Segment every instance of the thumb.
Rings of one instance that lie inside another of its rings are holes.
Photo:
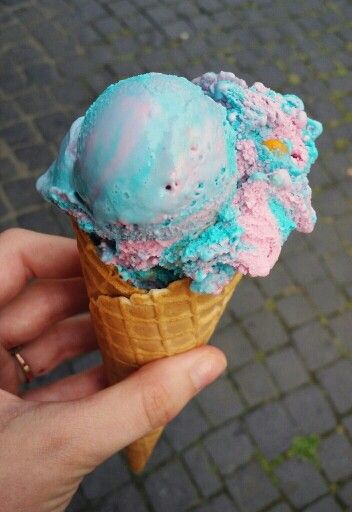
[[[204,346],[176,356],[168,357],[146,365],[125,380],[90,397],[80,400],[74,409],[73,428],[78,441],[78,451],[82,462],[95,466],[132,442],[146,434],[150,431],[166,424],[175,417],[191,398],[203,388],[217,378],[224,370],[226,366],[226,360],[224,354],[216,347]]]

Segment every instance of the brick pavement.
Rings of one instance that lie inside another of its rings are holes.
[[[83,113],[94,97],[111,82],[133,74],[151,70],[181,74],[190,78],[209,70],[232,70],[249,81],[260,80],[282,92],[295,92],[303,97],[309,114],[325,123],[325,132],[319,140],[320,159],[310,174],[319,221],[311,236],[291,236],[274,271],[268,279],[244,280],[212,340],[229,355],[228,373],[189,405],[167,430],[143,476],[133,478],[120,455],[114,456],[85,480],[71,504],[68,512],[171,512],[286,512],[292,510],[315,512],[352,510],[352,216],[352,165],[348,141],[351,131],[351,32],[352,4],[347,0],[260,0],[256,2],[248,0],[2,0],[0,15],[0,229],[17,226],[53,233],[71,234],[66,218],[40,200],[34,188],[34,180],[54,159],[60,140],[74,118]],[[41,382],[74,372],[95,363],[98,355],[65,364]]]

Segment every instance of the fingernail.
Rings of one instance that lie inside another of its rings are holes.
[[[191,368],[190,372],[190,376],[195,386],[199,391],[215,380],[225,369],[227,365],[226,360],[224,356],[216,355],[212,355],[208,354],[208,356],[204,356]]]

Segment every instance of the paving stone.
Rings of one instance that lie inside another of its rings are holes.
[[[243,512],[256,512],[269,505],[277,499],[279,495],[277,490],[273,486],[267,476],[256,462],[251,462],[245,467],[236,471],[232,477],[227,480],[227,486],[236,503]]]
[[[13,101],[7,100],[9,101],[4,101],[0,103],[0,126],[6,125],[17,121],[19,117],[18,112]]]
[[[86,75],[88,79],[92,74],[96,72],[97,64],[92,60],[87,58],[80,55],[79,56],[75,55],[68,59],[63,57],[63,59],[58,61],[57,65],[61,74],[67,79],[75,80],[84,78]]]
[[[6,220],[0,221],[0,233],[1,233],[7,229],[13,227],[17,227],[17,225],[14,219],[8,219]]]
[[[273,313],[266,311],[260,311],[248,317],[242,323],[250,335],[259,350],[266,352],[285,344],[288,340],[287,334],[278,319]]]
[[[312,308],[305,298],[301,295],[293,295],[279,300],[277,304],[278,310],[289,327],[295,327],[304,323],[312,319],[314,315]]]
[[[343,345],[346,348],[350,351],[352,351],[352,311],[346,311],[346,312],[338,316],[331,320],[330,324],[335,334]]]
[[[82,512],[87,509],[88,504],[87,499],[83,496],[80,487],[73,497],[68,507],[67,507],[65,512]]]
[[[141,66],[136,62],[134,61],[129,61],[127,62],[118,62],[110,64],[109,63],[109,67],[112,71],[113,75],[117,81],[118,78],[119,79],[126,78],[129,76],[139,74],[142,72]]]
[[[255,354],[249,341],[238,327],[232,323],[216,334],[215,333],[212,343],[223,350],[226,355],[229,369],[236,368],[242,366],[251,360]]]
[[[238,509],[226,494],[222,494],[209,501],[209,500],[204,504],[194,509],[194,512],[238,512]]]
[[[203,496],[208,497],[218,491],[222,486],[222,484],[204,451],[200,446],[195,446],[187,451],[184,456],[187,465]]]
[[[325,272],[318,259],[313,253],[304,251],[297,254],[289,254],[285,259],[285,265],[291,273],[295,281],[302,285],[309,283],[325,276]]]
[[[53,99],[46,90],[42,87],[37,86],[35,91],[26,91],[16,97],[16,101],[20,107],[23,112],[27,114],[33,114],[35,115],[45,113],[53,109]]]
[[[87,87],[77,81],[67,80],[63,82],[60,82],[59,86],[52,89],[52,94],[61,105],[66,106],[69,104],[77,105],[75,104],[88,104],[90,99],[90,94]]]
[[[258,80],[264,83],[269,87],[274,89],[278,89],[285,82],[285,78],[282,72],[278,68],[274,66],[269,64],[263,68],[261,68],[258,74]]]
[[[135,7],[127,0],[122,0],[117,3],[113,1],[111,1],[107,2],[108,6],[107,11],[111,12],[118,17],[122,19],[126,18],[127,17],[132,16],[137,12]]]
[[[327,255],[325,258],[326,262],[333,277],[337,282],[343,284],[352,281],[352,258],[348,255],[344,253],[340,253],[333,256]]]
[[[8,69],[2,73],[0,80],[0,89],[6,94],[12,94],[23,91],[27,84],[27,81],[23,74],[16,70]]]
[[[58,112],[60,113],[51,114],[45,117],[37,118],[36,123],[44,139],[53,142],[60,143],[66,132],[70,128],[70,123],[67,118],[65,114]]]
[[[184,448],[200,437],[200,436],[206,432],[208,428],[208,424],[194,403],[190,403],[167,427],[165,431],[168,438],[171,444],[176,450],[180,450]]]
[[[317,208],[317,212],[321,215],[325,215],[334,216],[340,215],[346,212],[348,207],[347,203],[342,194],[338,190],[334,189],[328,189],[315,197],[315,207]]]
[[[48,148],[46,144],[37,144],[29,147],[19,149],[15,150],[16,157],[20,160],[25,164],[29,171],[33,171],[38,170],[42,172],[50,165],[53,160],[51,153]]]
[[[42,51],[32,45],[25,43],[10,47],[5,54],[8,59],[8,64],[27,65],[29,62],[32,63],[37,60],[41,59],[44,55]],[[32,13],[33,16],[33,10]],[[18,17],[18,11],[17,14]]]
[[[209,13],[215,13],[221,8],[221,4],[219,0],[197,0],[197,4],[201,10],[205,11]]]
[[[43,203],[42,197],[38,193],[35,188],[35,178],[24,178],[19,180],[15,181],[8,182],[3,185],[4,190],[13,207],[17,209],[21,209],[26,207],[35,205],[39,205]]]
[[[151,457],[149,459],[146,467],[146,471],[151,470],[172,457],[173,452],[163,435],[158,442],[152,453]]]
[[[258,282],[260,285],[269,296],[275,296],[280,294],[286,288],[292,285],[292,280],[286,270],[283,266],[281,262],[278,262],[270,273],[268,277],[261,279]]]
[[[147,512],[148,509],[143,497],[135,485],[130,485],[125,486],[120,488],[102,500],[99,505],[99,512]]]
[[[132,16],[130,16],[126,17],[123,21],[123,23],[129,27],[134,33],[138,33],[138,32],[142,33],[146,31],[150,31],[154,29],[152,22],[143,15],[138,12]]]
[[[337,119],[340,117],[338,112],[335,106],[331,103],[327,102],[323,105],[319,104],[319,102],[318,101],[314,108],[314,114],[322,123],[331,121],[333,119]],[[321,213],[325,210],[324,209],[324,205],[323,206],[323,210],[319,212]],[[315,172],[316,174],[316,170],[315,168]]]
[[[14,163],[7,158],[0,158],[0,180],[2,183],[8,179],[10,178],[14,178],[16,176],[17,172],[16,165],[15,167]]]
[[[342,512],[342,510],[335,500],[332,496],[327,496],[325,497],[324,497],[305,509],[304,508],[304,512]]]
[[[345,244],[352,244],[352,224],[351,217],[349,214],[348,216],[344,216],[340,218],[336,221],[336,227],[337,231]]]
[[[323,440],[319,448],[319,455],[322,467],[329,480],[334,482],[340,480],[342,480],[351,475],[352,471],[352,448],[350,443],[343,434],[334,433],[327,438]]]
[[[269,509],[268,512],[291,512],[292,510],[287,503],[281,503]]]
[[[11,148],[17,146],[23,146],[28,145],[35,144],[36,140],[36,136],[31,127],[26,123],[19,123],[14,125],[0,129],[0,136]]]
[[[318,386],[314,385],[310,385],[304,388],[299,389],[288,395],[284,399],[284,404],[298,427],[304,434],[322,434],[333,429],[336,424],[336,420],[331,408]]]
[[[174,11],[170,8],[162,5],[158,5],[147,9],[146,10],[146,11],[148,15],[153,21],[156,25],[163,26],[164,23],[175,19],[175,15]]]
[[[233,385],[227,378],[223,377],[214,382],[197,396],[197,400],[211,424],[216,426],[225,422],[225,421],[237,416],[243,411],[243,404],[238,394],[235,390]]]
[[[210,17],[206,15],[202,14],[201,14],[192,18],[191,23],[197,31],[205,31],[210,28],[211,28],[212,24],[212,21]]]
[[[352,482],[351,480],[347,482],[338,490],[338,495],[344,504],[349,507],[352,507]]]
[[[349,93],[351,88],[351,84],[348,80],[348,76],[339,76],[341,77],[337,77],[333,78],[330,82],[330,85],[332,89],[347,93]],[[334,40],[337,41],[337,39]]]
[[[343,419],[343,423],[347,429],[347,431],[352,439],[352,415],[351,415],[349,416],[348,416]]]
[[[168,37],[172,39],[180,38],[181,34],[185,34],[184,33],[189,35],[192,31],[191,25],[187,22],[184,20],[180,20],[164,25],[163,30]]]
[[[204,445],[206,450],[218,468],[218,469],[223,476],[230,473],[235,469],[249,461],[254,451],[252,444],[239,421],[234,421],[231,424],[221,428],[207,436],[204,441]]]
[[[336,286],[329,280],[326,279],[315,283],[311,283],[307,290],[309,295],[311,299],[322,314],[329,314],[339,310],[343,307],[344,301],[342,296],[339,292]]]
[[[328,172],[321,168],[318,172],[314,172],[309,181],[312,190],[319,190],[322,188],[332,184],[332,179]]]
[[[310,239],[309,240],[315,249],[321,253],[335,252],[339,246],[340,242],[336,232],[336,228],[332,225],[326,224],[318,220],[317,224],[313,232],[309,235]]]
[[[327,486],[323,479],[315,467],[311,463],[300,461],[295,459],[291,459],[284,462],[276,468],[275,472],[279,479],[281,488],[287,496],[292,505],[299,508],[309,504],[310,503],[327,492]]]
[[[48,208],[43,208],[32,212],[17,216],[17,220],[19,227],[36,231],[49,234],[60,235],[64,234],[61,227],[58,223],[56,217],[54,217]]]
[[[281,254],[281,257],[284,258],[291,254],[297,254],[297,255],[301,252],[306,252],[308,247],[307,244],[307,237],[301,233],[294,231],[289,237],[283,246]]]
[[[263,306],[263,298],[257,287],[254,282],[248,279],[243,279],[236,290],[236,291],[229,303],[229,308],[238,318],[259,309]]]
[[[261,363],[251,363],[245,367],[232,373],[233,376],[240,388],[246,400],[250,406],[253,406],[275,397],[278,393],[274,383],[267,369]]]
[[[77,3],[77,7],[78,7],[80,11],[80,15],[84,21],[90,21],[106,15],[106,11],[96,2],[91,0],[86,0],[84,4]]]
[[[6,205],[0,200],[0,217],[4,215],[8,212],[8,209]]]
[[[315,321],[314,321],[294,331],[293,335],[293,340],[308,368],[312,370],[316,370],[336,360],[339,356],[338,352],[332,341],[329,333],[319,324]]]
[[[292,439],[299,432],[280,403],[275,402],[263,406],[246,416],[246,423],[251,434],[255,440],[261,452],[271,460],[281,453],[286,451],[290,447]]]
[[[345,290],[346,288],[347,297],[348,295],[349,299],[352,299],[352,284],[348,286],[346,286]]]
[[[189,3],[185,3],[179,4],[176,3],[176,7],[177,13],[183,17],[187,17],[191,22],[194,17],[199,15],[199,10],[197,6],[193,4]]]
[[[180,510],[186,510],[197,502],[198,497],[197,493],[186,472],[179,462],[170,462],[147,477],[145,483],[145,487],[155,511],[158,512],[163,512],[166,510],[169,512],[180,512]]]
[[[219,495],[221,496],[216,497],[210,502],[211,512],[238,512],[238,509],[234,504],[228,497],[227,495],[223,494]]]
[[[235,328],[233,320],[231,315],[228,309],[225,309],[225,312],[223,313],[215,330],[211,343],[214,343],[214,337],[222,330],[230,325],[231,325]]]
[[[58,80],[58,75],[56,69],[51,64],[45,63],[40,63],[32,64],[24,69],[28,79],[28,82],[30,85],[35,84],[43,84],[41,83],[49,84]]]
[[[128,482],[130,475],[125,463],[120,454],[116,454],[110,458],[98,467],[84,479],[81,485],[83,493],[89,500],[103,496],[113,489]]]
[[[309,381],[309,377],[302,363],[293,348],[289,347],[275,353],[268,357],[266,363],[281,391],[286,392],[291,390]]]
[[[344,360],[340,360],[333,365],[319,372],[319,380],[326,390],[334,404],[338,412],[342,413],[347,412],[352,406],[352,395],[351,391],[352,387],[352,365],[350,361]]]
[[[122,28],[121,26],[114,18],[110,17],[104,17],[94,22],[94,26],[97,30],[103,37],[108,38],[117,34]]]
[[[95,74],[91,74],[87,80],[88,83],[90,87],[94,92],[95,95],[98,95],[111,83],[112,79],[110,72],[107,70],[103,70],[100,72]]]
[[[138,41],[137,41],[133,38],[124,37],[120,36],[114,41],[113,46],[119,53],[124,54],[133,54],[137,52],[139,47]],[[148,38],[148,42],[151,43],[156,41],[155,39],[151,40],[153,39]],[[142,42],[147,42],[147,40],[146,40]]]

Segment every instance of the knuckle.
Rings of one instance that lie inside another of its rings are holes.
[[[0,234],[0,240],[3,242],[8,242],[16,240],[21,236],[22,236],[24,231],[22,228],[12,227],[14,228],[9,228],[4,231]]]
[[[175,408],[172,399],[165,386],[156,382],[149,381],[145,382],[141,382],[142,406],[144,415],[148,428],[152,430],[169,423],[175,415]]]

